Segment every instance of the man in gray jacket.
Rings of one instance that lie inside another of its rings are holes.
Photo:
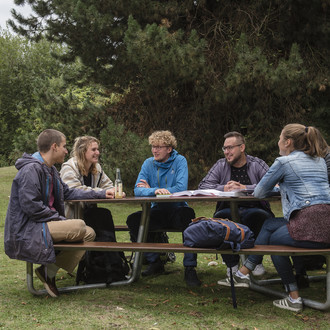
[[[205,177],[199,184],[199,189],[216,189],[222,191],[231,191],[239,189],[254,189],[257,184],[269,169],[268,165],[262,160],[256,157],[245,154],[245,140],[243,135],[234,131],[224,135],[225,140],[222,149],[224,153],[225,157],[218,160]],[[269,203],[265,202],[243,202],[239,204],[239,210],[240,222],[250,228],[254,233],[256,238],[263,224],[266,219],[274,216],[271,211]],[[232,219],[229,204],[225,202],[217,203],[216,211],[213,217],[220,218],[225,218]],[[223,258],[226,263],[227,267],[231,267],[235,272],[238,268],[239,256],[224,255]],[[254,275],[263,275],[265,271],[261,263],[255,268]],[[229,268],[227,268],[227,275],[229,275]]]
[[[62,251],[56,255],[52,244],[61,241],[73,242],[84,241],[94,241],[95,235],[93,229],[85,225],[84,221],[79,219],[67,220],[64,215],[64,200],[106,198],[113,198],[113,190],[91,191],[85,191],[77,189],[71,189],[63,183],[54,164],[63,162],[67,153],[66,144],[66,139],[63,133],[52,129],[47,129],[40,134],[37,141],[38,151],[32,155],[24,154],[22,158],[18,159],[15,165],[19,171],[13,181],[11,193],[5,223],[5,231],[4,235],[5,253],[11,258],[41,264],[35,271],[37,276],[43,283],[49,295],[56,298],[59,294],[55,282],[55,277],[58,269],[62,268],[71,273],[74,269],[83,255],[85,251]]]

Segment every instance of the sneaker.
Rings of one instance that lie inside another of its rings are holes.
[[[43,265],[35,269],[35,272],[38,278],[40,279],[44,286],[47,292],[50,296],[55,298],[59,296],[59,292],[56,286],[55,281],[55,277],[51,279],[48,277],[46,277],[46,270],[44,266]]]
[[[142,272],[142,276],[149,276],[164,273],[165,269],[164,270],[164,265],[160,259],[153,263],[150,263],[148,267],[145,271]]]
[[[236,273],[238,270],[239,266],[238,264],[234,266],[232,266],[232,274]],[[230,278],[230,269],[231,268],[227,267],[227,277]]]
[[[194,267],[185,267],[185,272],[184,279],[188,287],[194,287],[201,286],[201,284],[202,282],[198,279],[196,271]]]
[[[273,305],[277,307],[282,309],[286,309],[295,312],[301,312],[303,308],[301,297],[297,298],[299,299],[299,302],[294,302],[296,303],[291,302],[290,298],[288,297],[286,297],[286,298],[278,300],[273,301]]]
[[[266,271],[263,265],[262,264],[258,264],[252,272],[253,275],[256,276],[261,276],[265,274],[266,272]]]
[[[233,278],[234,286],[237,287],[247,287],[247,289],[250,285],[250,280],[249,276],[247,276],[244,278],[242,278],[238,276],[235,274],[233,274]],[[230,277],[227,277],[227,278],[223,280],[219,280],[217,283],[220,285],[224,286],[231,287],[231,282]]]

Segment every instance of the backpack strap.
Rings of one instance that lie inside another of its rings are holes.
[[[235,226],[239,229],[240,229],[241,233],[241,241],[242,243],[245,238],[245,230],[244,232],[243,228],[241,228],[238,224],[234,222]]]
[[[217,219],[213,219],[211,218],[208,220],[210,220],[214,222],[216,222],[220,224],[225,227],[226,227],[227,230],[226,235],[224,239],[224,241],[228,241],[230,234],[231,229],[230,228],[228,225],[222,222]]]
[[[198,218],[193,219],[190,221],[195,222],[202,220],[208,220],[219,223],[220,224],[225,227],[226,227],[227,231],[224,240],[228,240],[228,239],[230,235],[230,227],[226,224],[220,221],[220,220],[227,221],[231,221],[227,219],[215,218],[198,217]]]
[[[232,271],[232,267],[230,265],[230,278],[231,288],[232,300],[233,308],[236,309],[237,309],[237,302],[235,289],[233,275]]]

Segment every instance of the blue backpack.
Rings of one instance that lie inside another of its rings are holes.
[[[254,247],[254,234],[247,226],[231,221],[227,219],[213,218],[200,217],[194,219],[185,230],[183,234],[184,238],[184,245],[190,247],[215,248],[220,250],[223,249],[233,249],[231,250],[237,252],[241,249]]]

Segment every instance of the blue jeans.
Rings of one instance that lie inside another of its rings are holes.
[[[185,207],[180,207],[168,209],[151,208],[150,213],[149,231],[157,229],[175,229],[179,230],[183,232],[188,226],[195,217],[195,213],[193,209],[187,206],[183,206]],[[138,234],[142,211],[138,211],[128,216],[127,220],[126,222],[129,228],[130,232],[131,241],[136,242]],[[197,267],[197,254],[191,253],[184,253],[183,265],[186,267]],[[144,255],[148,263],[153,263],[157,261],[160,257],[159,253],[150,252],[146,252]],[[147,242],[154,242],[153,233],[149,233],[147,238]]]
[[[249,227],[253,232],[255,237],[257,237],[264,223],[267,218],[273,217],[273,215],[265,210],[260,208],[248,208],[240,207],[239,209],[240,223]],[[222,255],[222,257],[228,268],[237,265],[239,262],[239,255]],[[215,212],[214,217],[217,218],[227,218],[231,220],[231,213],[230,208],[226,208]]]
[[[256,245],[285,245],[304,248],[325,248],[330,247],[330,244],[307,241],[298,241],[293,239],[288,232],[287,224],[288,222],[283,218],[272,218],[266,220],[255,242]],[[296,291],[298,290],[291,261],[289,256],[280,256],[276,255],[271,257],[275,267],[280,276],[285,288],[287,292]],[[255,265],[262,263],[263,255],[249,255],[244,265],[247,268],[252,271],[257,266]],[[293,261],[298,257],[292,257]]]

